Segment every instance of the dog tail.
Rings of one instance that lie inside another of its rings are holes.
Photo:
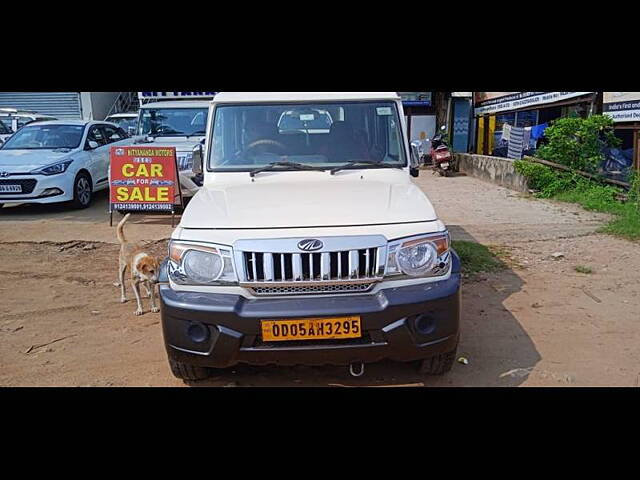
[[[124,235],[124,231],[123,231],[125,223],[127,222],[131,214],[129,213],[120,221],[117,227],[117,237],[120,243],[122,244],[126,243],[126,239]]]

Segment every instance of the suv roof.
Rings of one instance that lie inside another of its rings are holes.
[[[221,92],[213,99],[213,103],[242,103],[255,102],[253,103],[288,102],[333,101],[342,101],[383,100],[401,100],[396,92]]]
[[[148,103],[140,106],[141,111],[143,109],[172,108],[178,109],[181,108],[208,108],[211,102],[207,100],[205,101],[161,101]]]

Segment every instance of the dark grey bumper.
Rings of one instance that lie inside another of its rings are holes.
[[[332,364],[340,365],[358,361],[373,362],[387,358],[400,361],[416,360],[452,350],[457,343],[460,313],[460,268],[458,256],[454,255],[453,273],[449,279],[433,283],[382,290],[374,295],[352,295],[324,297],[261,299],[251,300],[235,295],[176,292],[164,283],[160,288],[163,332],[168,355],[175,360],[195,365],[223,368],[239,363],[292,365],[299,364],[315,365]],[[333,340],[266,343],[261,340],[260,320],[271,319],[361,315],[363,337],[355,340]],[[204,339],[196,343],[188,333],[190,327],[198,329]],[[415,325],[420,316],[421,322]]]

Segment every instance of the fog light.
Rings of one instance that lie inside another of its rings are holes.
[[[414,322],[415,327],[418,332],[423,335],[427,335],[431,334],[435,331],[436,327],[436,322],[434,318],[428,315],[423,314],[417,317]]]
[[[209,336],[209,332],[208,328],[204,325],[200,323],[191,323],[187,329],[187,333],[189,337],[193,342],[198,343],[202,343],[208,340]]]
[[[57,188],[51,188],[44,190],[44,191],[41,196],[52,196],[62,194],[63,192],[61,189]]]

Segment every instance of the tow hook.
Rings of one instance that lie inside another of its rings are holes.
[[[361,377],[363,374],[364,376],[365,368],[364,362],[352,362],[349,366],[349,372],[351,376],[356,377]]]

